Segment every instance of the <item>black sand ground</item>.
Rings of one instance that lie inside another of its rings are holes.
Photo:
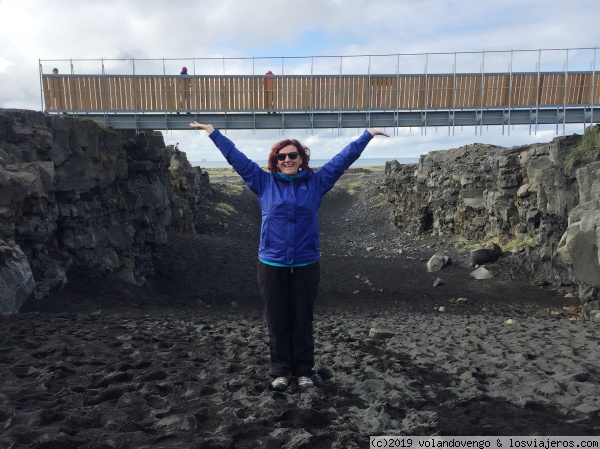
[[[575,320],[574,303],[498,263],[488,267],[497,277],[491,281],[474,281],[465,254],[439,243],[402,236],[386,222],[385,196],[379,191],[382,173],[345,175],[342,187],[331,192],[322,206],[322,284],[316,312],[317,370],[315,390],[303,393],[293,386],[285,393],[269,391],[267,372],[268,354],[265,324],[255,279],[258,218],[253,195],[247,191],[231,196],[231,189],[217,189],[208,206],[203,235],[170,234],[168,247],[156,264],[156,274],[144,289],[90,273],[71,273],[68,287],[41,301],[27,303],[19,314],[0,316],[0,448],[367,448],[369,435],[597,435],[600,431],[600,394],[599,329],[597,324]],[[439,249],[448,251],[456,262],[438,273],[427,273],[424,262]],[[214,205],[227,202],[236,210],[227,214],[228,209]],[[445,285],[432,287],[437,276]]]

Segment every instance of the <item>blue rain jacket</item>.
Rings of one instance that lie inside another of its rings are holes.
[[[258,259],[264,261],[279,264],[292,265],[316,262],[320,256],[320,242],[318,212],[323,197],[334,185],[343,174],[359,157],[373,137],[367,129],[359,138],[352,142],[316,172],[312,170],[302,171],[292,180],[285,179],[274,173],[267,172],[237,149],[232,141],[222,134],[219,130],[215,130],[209,136],[228,162],[257,196],[262,212],[262,218]]]

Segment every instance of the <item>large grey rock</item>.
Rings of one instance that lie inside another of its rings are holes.
[[[599,241],[600,237],[596,232],[595,225],[593,230],[588,226],[584,225],[583,219],[579,226],[579,230],[575,225],[575,229],[571,228],[572,236],[566,241],[566,245],[572,265],[572,272],[576,279],[593,287],[600,288],[600,276]],[[600,224],[600,211],[596,211],[593,215],[596,217],[596,223]]]
[[[372,338],[381,339],[387,339],[392,337],[396,335],[396,332],[390,329],[375,326],[375,327],[370,328],[368,336]]]
[[[0,166],[0,205],[5,206],[23,202],[26,197],[49,198],[54,198],[53,184],[54,178],[54,168],[52,162],[34,162],[32,163],[24,163],[8,164],[4,167]]]
[[[395,161],[386,164],[385,183],[391,208],[390,222],[407,233],[451,237],[456,236],[472,242],[481,242],[493,237],[507,242],[518,238],[533,237],[537,245],[519,253],[532,277],[556,280],[559,284],[579,285],[586,298],[594,298],[600,281],[599,241],[600,181],[600,163],[591,158],[578,162],[575,169],[565,167],[565,160],[573,148],[579,143],[581,135],[556,137],[552,142],[504,148],[481,144],[474,144],[450,150],[434,151],[420,157],[418,165],[402,165]],[[484,263],[478,250],[473,255],[480,264]]]
[[[478,248],[476,248],[470,251],[471,258],[473,265],[482,265],[494,262],[502,256],[503,252],[500,246],[494,242],[490,242]]]
[[[180,166],[174,171],[185,184],[173,185],[170,170],[171,149],[165,148],[162,134],[153,132],[138,134],[130,131],[120,132],[88,120],[65,116],[47,116],[38,112],[0,109],[0,239],[20,247],[22,257],[3,266],[4,281],[2,294],[12,298],[7,310],[16,309],[25,296],[32,294],[31,286],[35,285],[34,294],[40,298],[68,283],[68,270],[74,264],[127,278],[130,282],[143,283],[147,275],[154,273],[153,258],[159,254],[167,238],[167,230],[171,225],[173,197],[176,201],[183,230],[194,232],[195,216],[201,209],[203,199],[208,189],[208,175],[200,169],[191,168],[183,152],[179,154]]]
[[[583,304],[581,309],[583,318],[587,320],[593,320],[596,314],[600,313],[600,300],[595,300],[597,301],[591,301],[584,304]]]
[[[201,209],[206,195],[211,193],[208,173],[200,167],[192,167],[188,160],[185,152],[173,147],[168,147],[170,154],[170,170],[172,175],[170,189],[171,193],[171,228],[183,232],[197,232],[198,222],[202,222],[198,218],[202,213]]]
[[[451,258],[445,255],[444,251],[438,251],[428,260],[427,264],[427,268],[428,272],[433,272],[438,271],[444,268],[451,263]]]
[[[485,268],[483,267],[478,267],[478,268],[471,272],[470,276],[478,280],[489,280],[494,278],[493,274]]]
[[[600,162],[593,162],[577,170],[576,174],[578,181],[580,200],[581,203],[591,202],[594,209],[600,209]]]
[[[557,259],[569,272],[570,277],[579,283],[583,284],[580,289],[580,299],[585,300],[595,297],[595,289],[600,289],[600,162],[595,162],[577,170],[577,177],[582,180],[579,184],[579,194],[581,201],[568,215],[568,228],[563,234],[557,250]]]

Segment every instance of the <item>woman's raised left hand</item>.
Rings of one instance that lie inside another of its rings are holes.
[[[368,130],[371,134],[374,137],[378,135],[381,135],[386,137],[390,137],[388,134],[374,128],[369,128]]]

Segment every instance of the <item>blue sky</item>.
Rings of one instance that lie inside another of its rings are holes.
[[[292,2],[277,0],[206,0],[194,2],[151,0],[105,0],[98,2],[75,0],[0,0],[0,107],[41,110],[38,61],[52,59],[183,58],[169,63],[169,70],[175,71],[195,58],[230,58],[410,54],[430,53],[429,70],[452,71],[453,55],[432,55],[438,53],[593,47],[600,45],[600,28],[597,24],[598,0],[459,0],[299,0]],[[476,135],[473,128],[457,129],[449,137],[447,128],[428,128],[426,134],[419,129],[400,129],[391,139],[379,139],[369,146],[366,157],[402,158],[479,142],[507,146],[549,141],[556,136],[556,126],[550,126],[531,133],[528,127],[515,127],[509,132],[493,126]],[[340,133],[336,130],[296,130],[232,131],[228,134],[242,150],[257,161],[264,161],[271,145],[282,137],[297,137],[312,149],[314,159],[329,158],[363,131],[355,129],[344,130]],[[164,132],[166,144],[178,142],[190,160],[218,160],[222,157],[203,133],[194,131]],[[545,52],[541,70],[561,70],[565,60],[565,51]],[[570,51],[569,68],[589,70],[593,53]],[[537,54],[516,53],[513,70],[535,70]],[[486,69],[507,70],[507,53],[488,53],[485,59]],[[458,58],[459,71],[479,70],[480,55],[461,54]],[[406,73],[423,71],[424,58],[403,56],[400,70]],[[344,73],[367,70],[368,58],[344,59]],[[396,59],[373,56],[373,68],[394,73]],[[233,75],[237,69],[234,59],[214,62],[214,69]],[[319,70],[339,70],[339,61],[318,59]],[[257,61],[257,73],[272,65],[279,71],[281,59]],[[307,70],[307,61],[285,61],[285,70]],[[99,71],[99,64],[77,65],[79,71]],[[583,125],[567,126],[566,133],[583,132]],[[600,70],[600,53],[596,52],[596,70]],[[50,71],[54,63],[43,63],[44,71]],[[62,72],[69,70],[68,63],[60,63]],[[208,69],[208,63],[197,70]]]

